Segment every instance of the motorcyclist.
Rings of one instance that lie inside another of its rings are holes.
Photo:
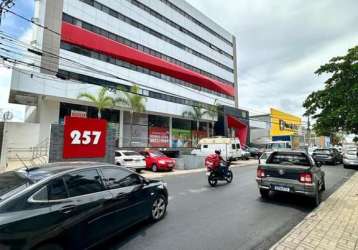
[[[221,151],[219,150],[215,150],[215,157],[216,155],[214,162],[214,166],[215,170],[224,175],[226,174],[226,168],[225,164],[223,164],[221,163],[225,160],[221,157]]]

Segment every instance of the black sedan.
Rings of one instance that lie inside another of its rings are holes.
[[[331,149],[315,149],[313,152],[312,157],[313,157],[315,161],[327,164],[331,164],[333,165],[342,163],[342,156],[337,149],[333,148],[329,148]]]
[[[149,180],[127,169],[110,164],[98,163],[66,163],[47,164],[45,167],[7,172],[0,174],[0,250],[8,250],[23,249],[30,250],[42,250],[83,249],[93,246],[121,231],[141,221],[148,219],[158,221],[164,217],[168,202],[168,195],[166,184],[160,181]]]

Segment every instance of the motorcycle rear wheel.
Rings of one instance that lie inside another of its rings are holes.
[[[215,174],[211,173],[208,178],[208,182],[210,186],[214,187],[216,186],[218,181],[216,177],[215,178]]]

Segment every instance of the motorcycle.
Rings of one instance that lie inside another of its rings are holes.
[[[205,164],[207,171],[206,175],[208,176],[208,182],[210,186],[214,187],[217,185],[218,181],[226,181],[227,183],[231,183],[233,179],[233,174],[230,168],[230,162],[227,162],[222,160],[220,163],[220,168],[216,169],[214,165],[210,160],[211,159],[206,159]]]

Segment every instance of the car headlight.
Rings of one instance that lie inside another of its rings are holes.
[[[165,162],[166,161],[162,160],[157,161],[160,163],[158,164],[165,164]]]

